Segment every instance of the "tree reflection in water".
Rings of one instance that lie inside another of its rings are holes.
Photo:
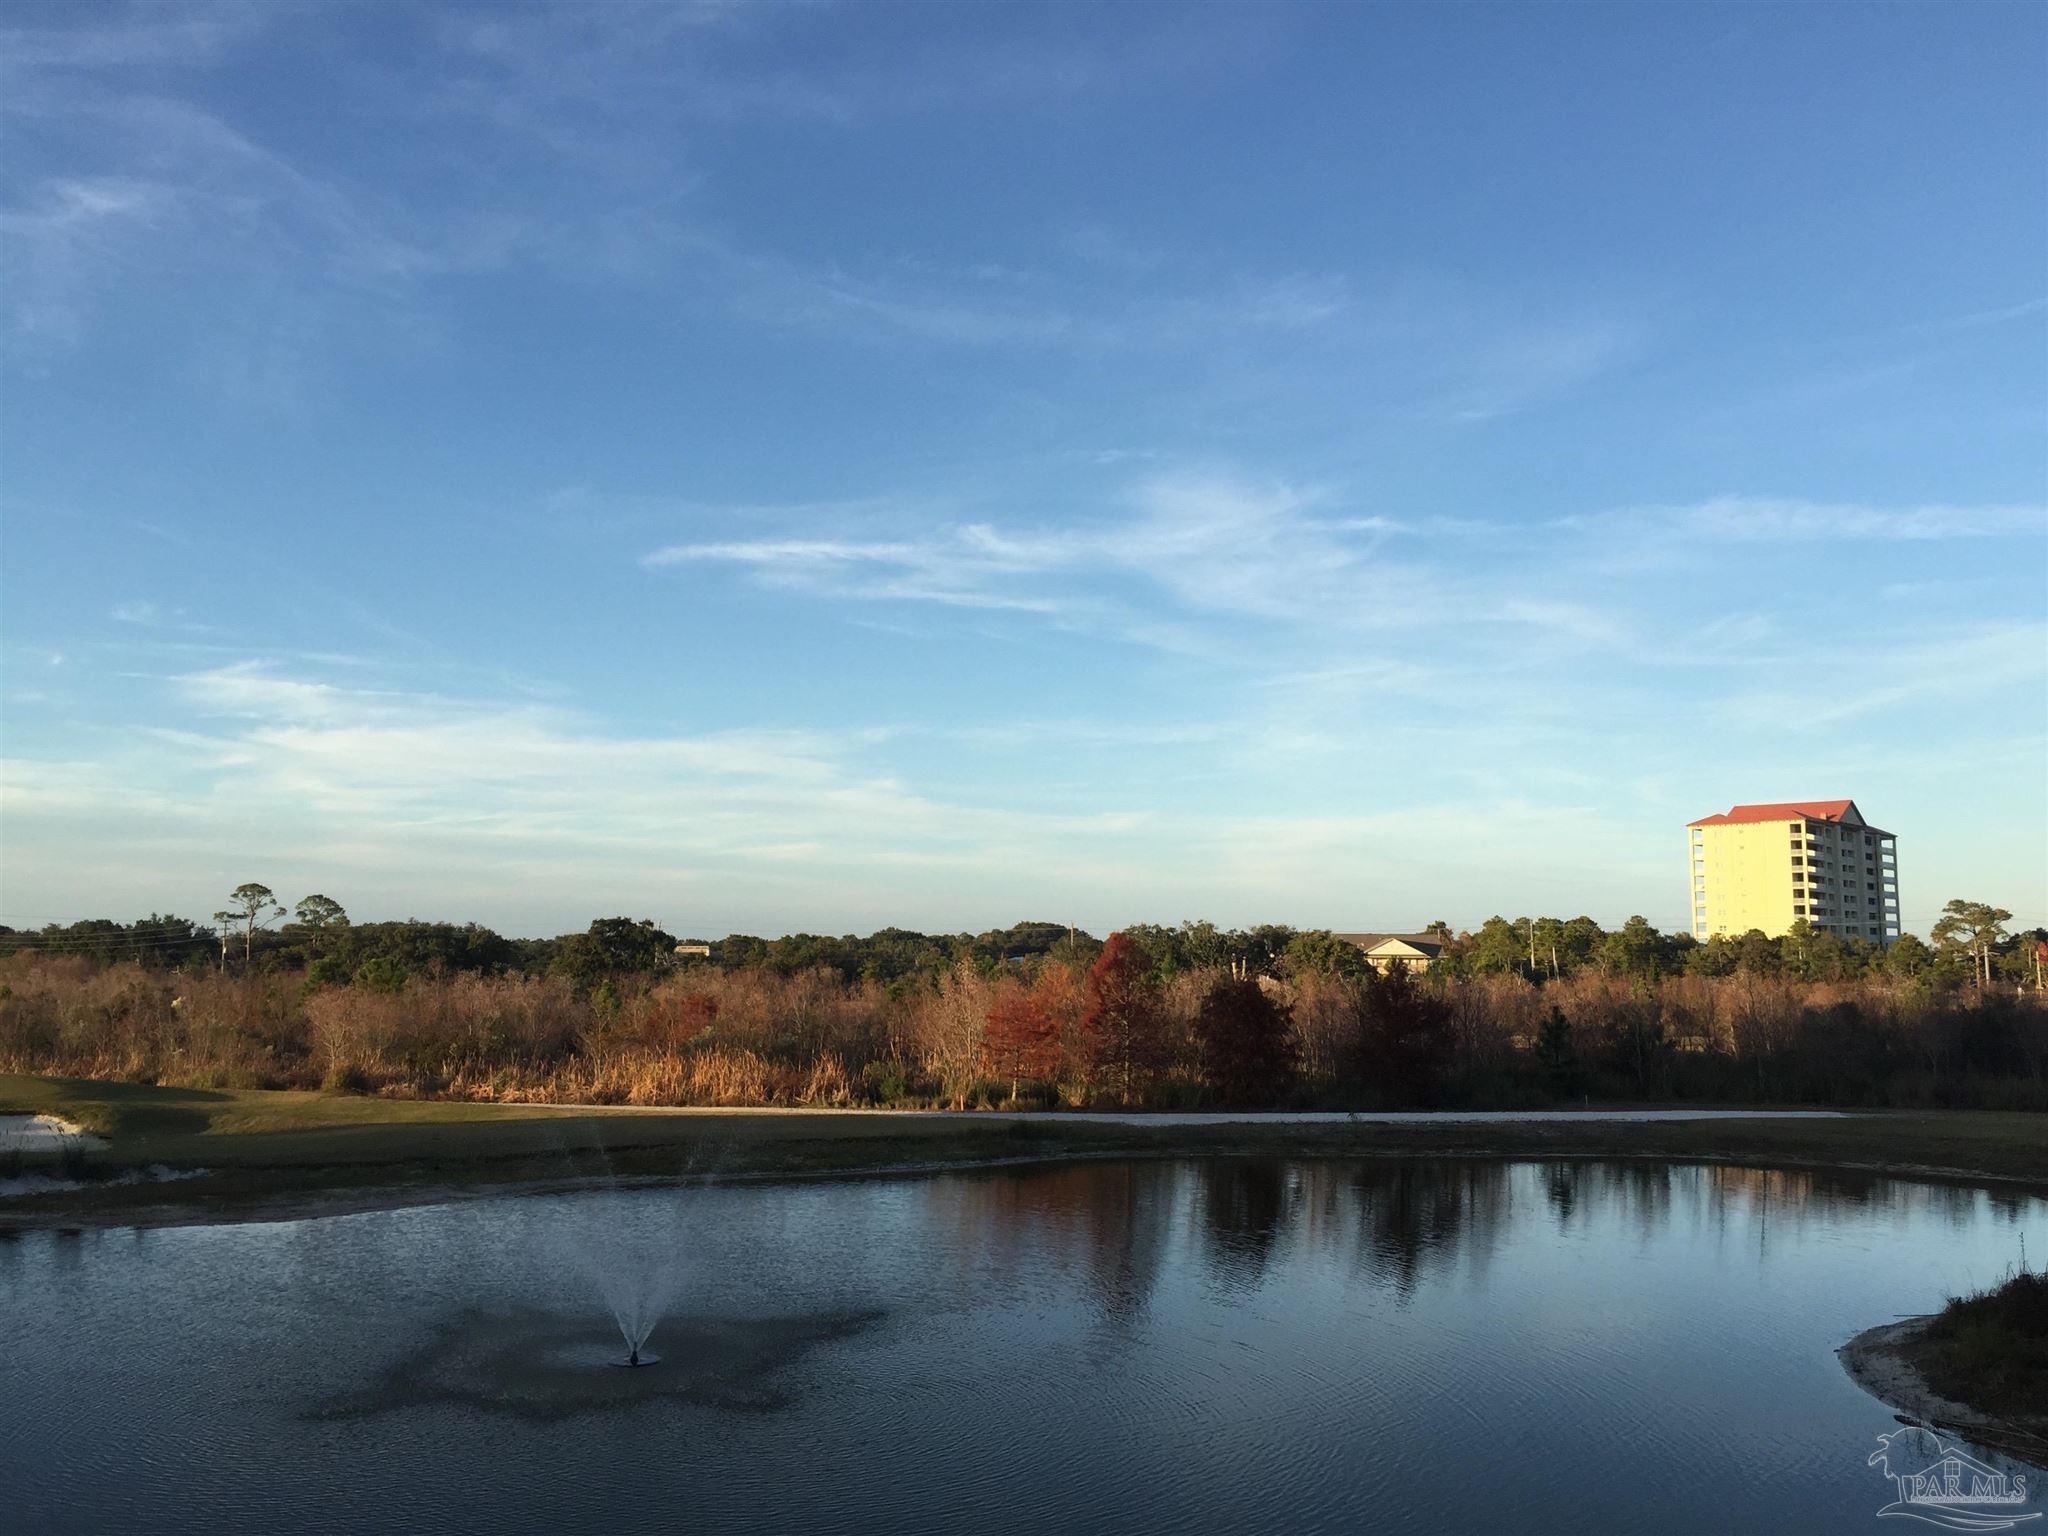
[[[1438,1159],[1287,1160],[1223,1157],[1197,1160],[1076,1163],[1043,1170],[935,1179],[925,1189],[961,1238],[958,1252],[986,1270],[983,1289],[999,1290],[1027,1262],[1081,1277],[1106,1322],[1131,1322],[1143,1313],[1173,1250],[1183,1244],[1199,1259],[1204,1282],[1221,1296],[1246,1297],[1260,1289],[1281,1255],[1297,1246],[1350,1256],[1351,1273],[1401,1303],[1433,1276],[1489,1266],[1513,1221],[1541,1216],[1564,1232],[1604,1225],[1649,1237],[1674,1220],[1699,1220],[1767,1249],[1769,1238],[1852,1208],[1932,1219],[1959,1228],[1981,1213],[2012,1218],[2025,1203],[2025,1195],[1902,1181],[1848,1171],[1779,1170],[1641,1161]]]

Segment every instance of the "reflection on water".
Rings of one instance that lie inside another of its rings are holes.
[[[1539,1219],[1562,1236],[1593,1231],[1650,1240],[1672,1220],[1676,1202],[1688,1223],[1704,1222],[1722,1239],[1752,1242],[1760,1260],[1776,1235],[1822,1225],[1898,1223],[1917,1234],[2023,1225],[2029,1212],[2039,1222],[2042,1201],[2014,1192],[1903,1182],[1869,1175],[1638,1162],[1509,1163],[1486,1160],[1289,1161],[1240,1157],[1169,1165],[1084,1163],[1029,1175],[979,1175],[933,1180],[921,1186],[934,1224],[1016,1266],[1030,1253],[1051,1248],[1085,1279],[1106,1316],[1137,1311],[1165,1265],[1179,1257],[1169,1235],[1183,1233],[1211,1283],[1225,1293],[1256,1289],[1277,1252],[1304,1249],[1347,1255],[1356,1277],[1400,1299],[1430,1273],[1485,1265],[1506,1232]]]
[[[785,1319],[677,1319],[663,1338],[667,1357],[639,1369],[620,1369],[616,1337],[601,1324],[579,1329],[554,1312],[466,1310],[450,1318],[417,1348],[404,1352],[364,1390],[345,1392],[312,1407],[305,1416],[316,1419],[364,1418],[439,1404],[490,1414],[506,1414],[542,1423],[669,1400],[732,1412],[771,1412],[790,1405],[780,1382],[786,1370],[812,1351],[876,1323],[881,1314],[821,1314]]]
[[[2048,1244],[2048,1205],[2027,1197],[1858,1176],[1627,1163],[1392,1160],[1095,1163],[882,1182],[735,1187],[522,1199],[235,1228],[30,1235],[0,1244],[0,1484],[21,1530],[953,1529],[990,1520],[1019,1529],[1863,1531],[1889,1493],[1865,1461],[1891,1416],[1848,1382],[1831,1353],[1849,1334],[1996,1276],[2028,1234]],[[619,1336],[591,1263],[650,1267],[625,1279],[674,1290],[648,1372],[608,1370]]]

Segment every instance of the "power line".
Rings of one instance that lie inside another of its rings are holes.
[[[181,944],[190,938],[205,938],[220,935],[214,930],[182,928],[167,928],[155,934],[0,934],[0,944],[16,944],[46,948],[55,944],[169,944]]]
[[[203,926],[202,920],[182,918],[174,915],[148,921],[138,920],[132,923],[120,923],[110,919],[85,919],[62,925],[54,923],[46,924],[39,928],[19,929],[16,932],[42,934],[80,930],[87,933],[142,933],[160,931],[175,931],[191,926]],[[85,925],[104,921],[110,926],[89,928]]]
[[[194,944],[212,945],[220,941],[219,934],[201,933],[134,936],[109,935],[73,938],[36,935],[0,935],[0,952],[70,953],[85,950],[105,950],[163,948]]]
[[[199,924],[199,918],[180,918],[174,913],[167,913],[144,923],[140,917],[129,925],[111,918],[75,918],[69,923],[50,920],[38,928],[18,928],[19,934],[44,934],[53,928],[61,932],[99,922],[110,924],[114,928],[91,928],[95,935],[118,931],[126,934],[183,928],[188,924]],[[20,920],[20,913],[16,913],[16,920]]]
[[[219,931],[195,922],[189,926],[181,924],[151,928],[63,930],[18,930],[0,935],[0,940],[65,941],[76,942],[169,937],[173,938]]]

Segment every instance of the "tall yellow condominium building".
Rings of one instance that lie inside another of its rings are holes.
[[[1738,936],[1753,929],[1778,937],[1798,918],[1837,935],[1887,943],[1900,935],[1895,835],[1869,825],[1852,800],[1742,805],[1689,823],[1689,874],[1693,936],[1703,942],[1714,934]]]

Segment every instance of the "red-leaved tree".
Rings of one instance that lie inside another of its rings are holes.
[[[1152,975],[1152,960],[1127,934],[1112,932],[1086,978],[1082,1033],[1094,1078],[1113,1087],[1121,1104],[1135,1103],[1158,1070],[1164,1050],[1164,1020],[1158,988]]]
[[[999,982],[987,1016],[984,1043],[985,1058],[992,1075],[1010,1078],[1012,1100],[1016,1098],[1020,1081],[1052,1078],[1060,1068],[1062,1012],[1059,1000],[1070,983],[1063,968],[1048,963],[1030,986],[1011,976]]]
[[[1200,1004],[1194,1027],[1201,1049],[1204,1074],[1223,1102],[1233,1106],[1273,1107],[1281,1102],[1296,1079],[1297,1054],[1291,1035],[1290,1009],[1269,996],[1256,980],[1221,977],[1211,987]]]

